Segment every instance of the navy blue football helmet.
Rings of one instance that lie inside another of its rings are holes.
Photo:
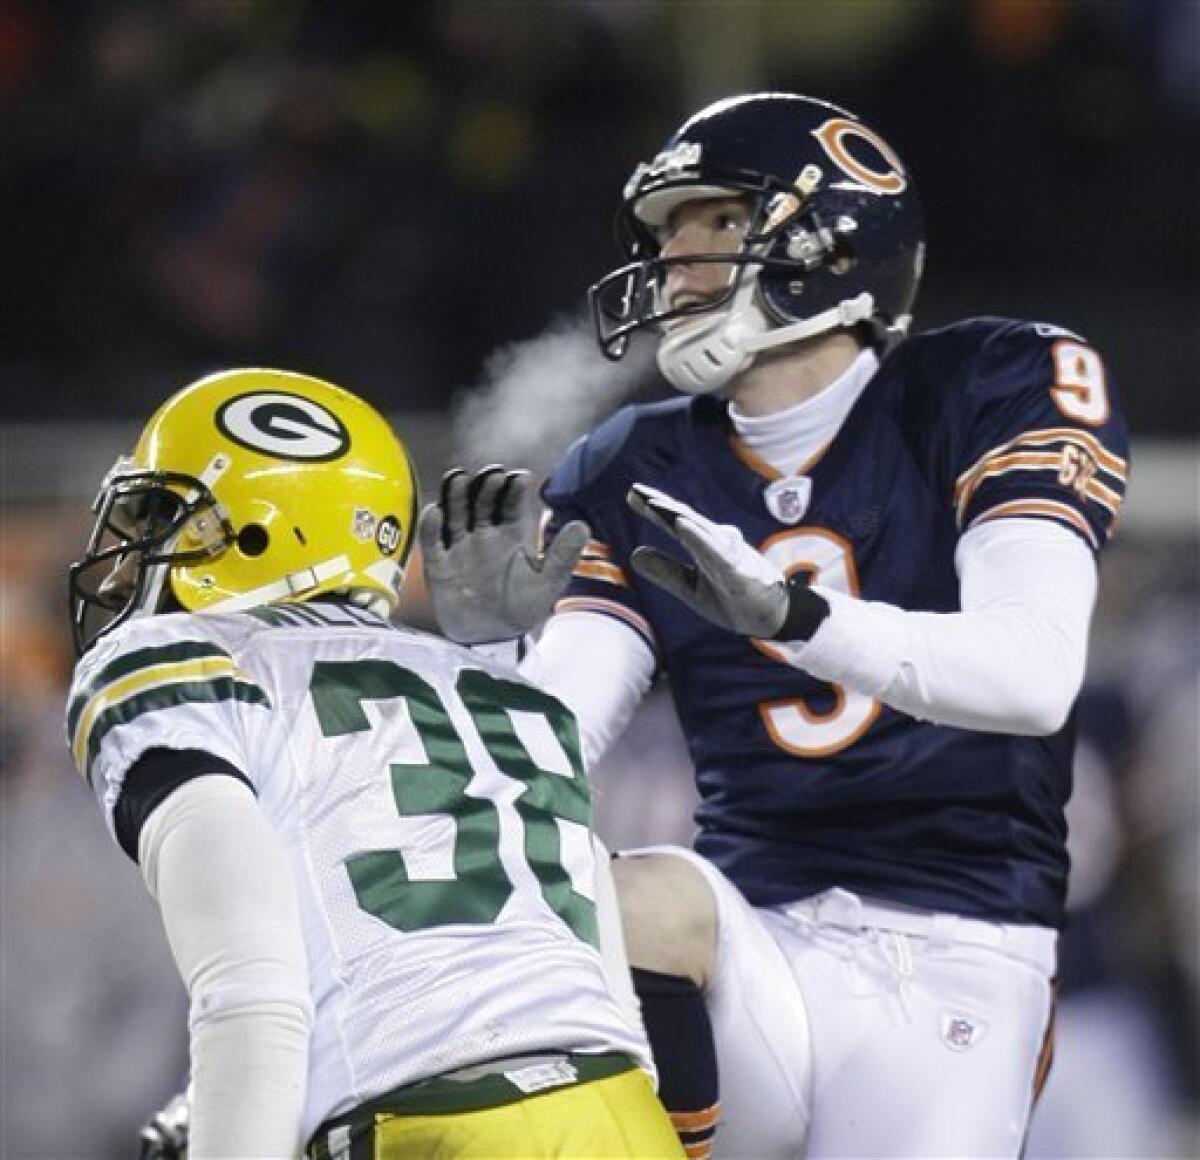
[[[591,286],[589,295],[598,341],[606,356],[619,360],[633,331],[650,326],[663,331],[657,358],[664,374],[679,390],[702,392],[718,389],[751,364],[760,351],[845,326],[866,325],[873,343],[884,346],[906,332],[925,257],[923,219],[911,176],[890,146],[855,115],[832,104],[790,93],[757,93],[717,101],[687,120],[653,161],[639,165],[627,183],[617,221],[618,239],[629,262]],[[753,217],[739,252],[661,258],[656,232],[679,204],[696,199],[731,196],[750,198]],[[667,270],[673,263],[718,262],[732,266],[729,285],[718,297],[671,308],[663,293]]]

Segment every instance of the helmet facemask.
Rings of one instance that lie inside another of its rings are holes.
[[[141,469],[122,457],[107,474],[93,507],[96,517],[84,558],[69,567],[70,609],[75,651],[81,656],[96,640],[131,619],[167,610],[173,601],[168,575],[173,567],[210,558],[223,552],[236,538],[232,525],[208,486],[196,477],[180,473]]]
[[[606,356],[615,360],[623,356],[631,333],[642,328],[667,328],[671,323],[711,314],[727,306],[740,288],[755,278],[762,267],[791,270],[791,264],[771,255],[771,247],[793,214],[772,221],[771,207],[795,191],[769,176],[758,180],[734,174],[721,175],[720,185],[710,174],[701,182],[696,175],[649,182],[642,175],[643,165],[631,180],[630,187],[639,186],[619,210],[616,225],[619,246],[632,259],[592,285],[589,295],[599,343]],[[738,251],[694,254],[673,258],[661,256],[657,228],[666,224],[671,209],[690,200],[746,197],[752,204],[752,220]],[[664,295],[667,276],[672,266],[713,263],[731,266],[729,283],[723,292],[707,300],[671,308]]]

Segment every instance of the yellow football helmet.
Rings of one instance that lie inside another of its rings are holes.
[[[318,379],[277,369],[232,369],[200,379],[169,398],[148,421],[131,456],[121,457],[105,477],[94,507],[97,517],[85,558],[70,567],[73,636],[79,654],[126,619],[178,607],[191,611],[232,611],[285,600],[307,600],[335,591],[389,615],[396,607],[415,526],[418,485],[406,450],[382,415],[353,393]]]

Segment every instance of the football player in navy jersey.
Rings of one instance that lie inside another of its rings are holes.
[[[715,1040],[723,1115],[715,1151],[735,1157],[1017,1156],[1050,1055],[1056,946],[1068,873],[1063,808],[1071,790],[1072,708],[1083,678],[1099,555],[1115,523],[1126,477],[1127,431],[1101,356],[1085,338],[1051,324],[982,317],[908,336],[924,256],[923,225],[912,177],[889,143],[851,112],[800,95],[767,92],[722,100],[691,117],[627,183],[619,218],[627,262],[591,288],[599,344],[616,359],[635,329],[657,330],[659,367],[683,397],[623,410],[571,447],[541,491],[551,514],[544,555],[533,550],[522,502],[530,477],[495,469],[450,473],[421,524],[428,580],[442,629],[463,642],[511,638],[550,616],[522,670],[576,710],[591,759],[612,742],[658,675],[668,678],[700,789],[695,850],[638,850],[615,865],[631,960],[668,1102],[693,1156],[706,1154],[716,1116],[712,1073],[702,1066],[706,1007]]]

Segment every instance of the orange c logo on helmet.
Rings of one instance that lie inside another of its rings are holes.
[[[896,195],[906,188],[907,182],[902,163],[886,142],[862,123],[843,118],[832,118],[812,132],[832,162],[851,179],[881,194]],[[845,144],[846,137],[855,137],[867,142],[891,168],[885,169],[871,169],[851,155]]]

